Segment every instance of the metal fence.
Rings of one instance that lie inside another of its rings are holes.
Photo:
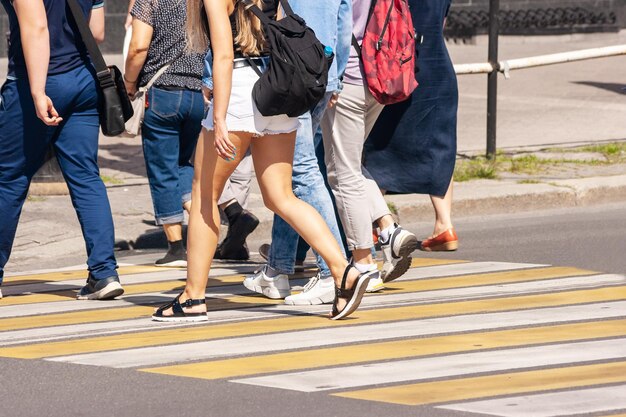
[[[619,45],[560,53],[500,61],[498,60],[499,14],[499,0],[490,0],[489,21],[489,41],[488,62],[484,63],[461,64],[453,66],[457,75],[476,74],[488,74],[486,157],[493,158],[496,154],[496,130],[497,108],[497,90],[498,72],[503,73],[505,78],[509,78],[510,71],[514,70],[593,59],[613,56],[626,55],[626,45]]]

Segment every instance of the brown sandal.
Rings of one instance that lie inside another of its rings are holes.
[[[335,287],[335,299],[333,305],[331,316],[332,321],[345,318],[356,310],[360,304],[370,279],[370,273],[361,273],[356,280],[351,289],[346,288],[347,279],[350,268],[356,268],[350,263],[346,268],[343,275],[341,287],[339,288]],[[337,303],[339,299],[344,299],[348,301],[340,312],[337,307]]]

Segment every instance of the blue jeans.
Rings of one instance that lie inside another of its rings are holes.
[[[313,111],[300,117],[300,126],[296,135],[292,181],[293,191],[296,196],[309,204],[317,210],[325,221],[334,237],[341,243],[341,237],[330,194],[327,189],[319,167],[314,145],[314,134],[317,130],[324,111],[332,93],[327,93],[326,95]],[[299,236],[285,221],[278,216],[274,216],[271,247],[269,257],[269,266],[283,274],[293,274]],[[322,277],[331,275],[328,267],[324,260],[316,253],[317,261]]]
[[[47,77],[46,91],[63,120],[60,126],[48,127],[36,117],[27,76],[23,74],[16,80],[7,80],[2,89],[2,101],[0,105],[0,284],[3,278],[4,268],[10,255],[20,214],[32,177],[42,165],[46,151],[52,145],[70,192],[71,199],[79,220],[86,246],[88,270],[95,279],[101,279],[117,275],[117,265],[114,254],[114,229],[111,211],[105,187],[99,175],[97,160],[99,129],[98,104],[98,93],[94,76],[85,66],[64,73]]]
[[[180,223],[184,220],[183,204],[191,199],[191,187],[193,176],[193,166],[191,160],[201,129],[201,123],[204,113],[204,101],[201,91],[183,90],[169,90],[153,87],[148,92],[149,106],[146,110],[142,130],[142,137],[144,156],[153,204],[156,222],[158,225]]]

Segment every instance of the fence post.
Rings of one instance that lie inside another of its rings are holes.
[[[486,156],[490,159],[494,158],[496,153],[496,126],[497,104],[497,91],[498,71],[499,67],[498,60],[499,15],[499,0],[490,0],[489,5],[489,35],[488,60],[494,69],[488,75],[487,120],[487,143]]]

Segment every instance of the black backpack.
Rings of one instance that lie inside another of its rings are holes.
[[[264,116],[271,116],[285,114],[291,117],[297,117],[313,109],[325,94],[328,80],[328,71],[334,55],[332,52],[326,55],[324,47],[302,18],[295,14],[286,0],[279,0],[285,12],[285,17],[278,21],[269,19],[262,10],[248,0],[241,0],[262,22],[270,54],[269,68],[263,74],[251,59],[247,60],[260,77],[253,87],[252,97],[260,113]]]

